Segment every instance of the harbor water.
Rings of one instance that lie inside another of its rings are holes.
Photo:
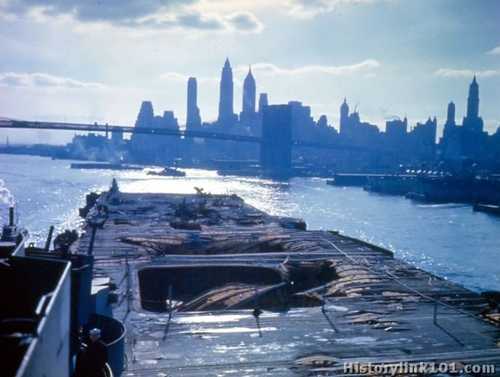
[[[194,193],[196,186],[209,193],[235,193],[250,204],[271,214],[304,218],[310,229],[337,230],[344,234],[365,240],[392,250],[397,257],[428,271],[477,291],[490,290],[500,290],[500,265],[497,261],[500,255],[500,218],[483,213],[473,212],[470,206],[462,204],[430,205],[413,202],[402,197],[373,194],[358,188],[343,188],[326,185],[325,179],[297,178],[284,182],[253,178],[219,176],[213,171],[188,169],[186,177],[172,177],[150,176],[141,171],[70,170],[70,161],[52,160],[47,158],[27,156],[0,155],[0,223],[6,222],[6,208],[11,200],[15,201],[19,224],[29,229],[32,242],[43,243],[50,225],[55,225],[58,231],[81,226],[77,209],[83,205],[85,196],[89,191],[102,190],[108,188],[113,176],[117,179],[121,190],[131,192],[161,192]]]

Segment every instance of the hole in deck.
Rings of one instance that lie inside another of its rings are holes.
[[[261,286],[278,284],[284,280],[278,270],[266,267],[231,265],[215,265],[205,266],[152,266],[143,268],[138,271],[141,303],[144,310],[159,312],[167,311],[167,302],[169,298],[169,286],[171,286],[171,300],[179,302],[188,302],[208,291],[234,283]]]

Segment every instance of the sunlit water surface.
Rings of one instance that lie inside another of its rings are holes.
[[[500,219],[486,214],[473,212],[470,206],[458,204],[440,205],[421,205],[401,197],[372,194],[358,188],[340,188],[326,185],[325,180],[296,178],[288,182],[280,182],[254,178],[232,177],[220,177],[214,171],[196,170],[186,170],[188,177],[180,178],[149,176],[140,171],[71,170],[69,161],[54,161],[46,158],[23,156],[0,155],[0,178],[15,198],[20,223],[29,229],[33,241],[42,243],[50,225],[55,225],[58,230],[75,227],[81,223],[76,210],[83,204],[85,194],[93,190],[101,190],[108,187],[112,178],[116,177],[122,190],[129,192],[153,192],[194,193],[194,187],[202,187],[207,193],[236,193],[253,206],[272,214],[299,217],[305,219],[310,229],[338,230],[345,234],[359,238],[393,250],[398,257],[427,270],[476,290],[500,289]],[[1,210],[0,221],[5,221],[6,210]]]

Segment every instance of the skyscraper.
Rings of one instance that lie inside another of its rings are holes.
[[[471,84],[470,84],[468,97],[467,104],[467,112],[466,116],[463,121],[463,127],[470,130],[479,132],[483,132],[483,121],[479,115],[479,87],[475,75]]]
[[[340,134],[344,134],[348,133],[348,129],[349,111],[349,107],[346,101],[345,97],[344,100],[340,108]]]
[[[151,142],[155,139],[150,135],[138,133],[134,133],[131,137],[130,146],[131,144],[132,153],[138,161],[142,161],[148,159],[152,159],[152,154]],[[140,128],[153,128],[155,121],[153,106],[151,101],[143,101],[142,103],[135,123],[135,127]]]
[[[236,119],[233,108],[233,80],[232,69],[230,63],[228,59],[226,59],[224,66],[222,70],[220,85],[220,93],[219,106],[218,121],[219,125],[226,126],[230,126],[234,123]]]
[[[261,115],[262,114],[264,110],[268,105],[268,97],[267,93],[261,93],[259,96],[258,111]]]
[[[250,68],[248,73],[244,81],[243,92],[242,113],[247,114],[251,114],[255,113],[256,97],[256,83]]]
[[[197,105],[197,83],[196,78],[192,77],[188,78],[187,95],[187,106],[186,129],[195,129],[201,127],[201,120],[200,113],[199,109]]]
[[[135,127],[146,128],[153,128],[154,114],[153,106],[151,101],[143,101],[141,105],[140,109],[135,125]]]
[[[447,110],[447,117],[446,122],[444,126],[443,135],[440,141],[440,149],[441,149],[443,158],[448,159],[458,159],[462,152],[462,137],[461,137],[463,129],[462,127],[457,127],[455,119],[455,112],[456,110],[454,102],[449,102]]]
[[[455,104],[452,102],[451,101],[448,105],[447,112],[447,116],[446,125],[453,126],[457,125],[456,124],[455,119],[455,113],[456,109],[455,108]]]
[[[474,76],[469,88],[469,92],[467,106],[467,117],[470,118],[477,118],[479,114],[479,87],[476,80],[476,76]]]

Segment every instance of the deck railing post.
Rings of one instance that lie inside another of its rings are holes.
[[[437,322],[437,317],[438,305],[437,301],[434,302],[433,313],[433,322],[436,326]]]

